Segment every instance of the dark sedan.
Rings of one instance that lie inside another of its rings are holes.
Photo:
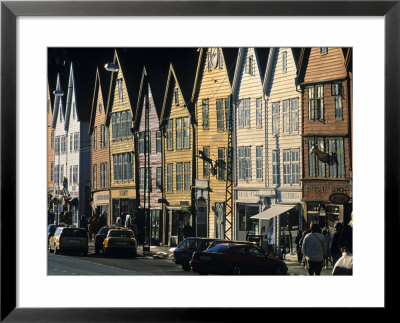
[[[173,253],[173,260],[176,264],[180,264],[185,271],[190,271],[190,267],[189,263],[192,258],[193,253],[196,251],[201,251],[206,249],[213,243],[215,239],[196,237],[190,237],[182,241],[175,249]]]
[[[97,254],[101,251],[103,250],[103,242],[107,234],[110,229],[111,228],[107,226],[103,226],[98,232],[95,236],[95,253]]]
[[[286,275],[288,269],[284,261],[274,258],[266,256],[262,249],[255,245],[245,244],[237,244],[221,243],[223,244],[218,244],[204,251],[195,252],[190,263],[192,271],[202,274],[217,274],[240,275]]]

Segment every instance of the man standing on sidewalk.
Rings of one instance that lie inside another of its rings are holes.
[[[302,246],[302,253],[306,259],[308,263],[308,269],[309,275],[320,275],[323,265],[324,256],[326,255],[326,245],[324,236],[320,232],[320,226],[316,223],[312,223],[310,227],[311,229],[311,233],[307,234],[304,239]]]

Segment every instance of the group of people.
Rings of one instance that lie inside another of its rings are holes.
[[[334,226],[335,230],[331,240],[327,227],[322,229],[322,234],[318,223],[312,223],[309,230],[303,231],[299,230],[296,239],[298,262],[308,269],[309,275],[320,275],[321,271],[323,267],[328,268],[330,261],[333,267],[332,275],[352,275],[352,220],[346,225],[340,222],[336,222]]]
[[[79,222],[79,227],[87,230],[89,234],[89,238],[92,239],[102,227],[107,225],[107,214],[108,213],[104,212],[99,216],[96,211],[87,221],[86,215],[82,215]]]

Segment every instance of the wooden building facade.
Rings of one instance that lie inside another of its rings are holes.
[[[321,227],[328,227],[330,232],[334,232],[333,226],[336,221],[349,222],[352,206],[352,151],[351,147],[352,63],[352,50],[347,48],[312,48],[302,50],[299,63],[299,79],[303,93],[302,99],[304,108],[303,119],[303,205],[307,224],[318,222]]]
[[[109,134],[106,123],[106,101],[109,88],[110,75],[102,69],[97,68],[96,73],[91,110],[91,115],[89,127],[89,133],[91,140],[91,192],[92,206],[98,215],[105,215],[108,224],[111,224],[110,212],[109,171],[110,167],[109,156]]]

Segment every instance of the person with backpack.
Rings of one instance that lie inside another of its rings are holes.
[[[319,225],[316,223],[312,223],[310,227],[311,232],[306,235],[303,241],[302,248],[302,255],[306,258],[308,265],[308,269],[309,275],[320,275],[323,265],[324,257],[326,254],[326,242],[324,236],[319,232],[321,231]]]

